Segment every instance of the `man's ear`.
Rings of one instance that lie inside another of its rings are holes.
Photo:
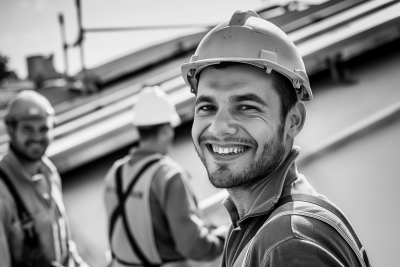
[[[289,125],[287,134],[289,138],[290,137],[293,138],[299,134],[303,127],[305,122],[306,116],[306,109],[303,101],[298,100],[296,103],[291,109],[288,114],[288,123]]]

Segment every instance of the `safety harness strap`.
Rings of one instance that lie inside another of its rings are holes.
[[[14,186],[10,180],[8,176],[4,171],[0,169],[0,179],[2,179],[11,194],[12,195],[16,205],[17,209],[18,216],[21,222],[23,223],[27,222],[32,221],[32,218],[21,198],[17,192]]]
[[[370,263],[367,255],[364,249],[353,228],[350,223],[340,210],[339,211],[336,207],[322,199],[311,195],[301,194],[295,194],[293,195],[289,195],[281,198],[269,212],[267,212],[261,220],[263,224],[261,228],[265,225],[271,220],[283,213],[278,213],[272,218],[270,218],[271,214],[275,211],[280,207],[290,202],[294,202],[298,201],[307,202],[316,205],[325,209],[332,213],[336,216],[342,221],[344,225],[349,231],[355,241],[359,251],[362,251],[362,256],[366,267],[373,267]],[[241,246],[237,250],[241,252],[236,255],[235,254],[234,265],[232,266],[236,267],[243,266],[246,256],[254,238],[257,235],[258,231],[257,232],[253,232],[247,236],[245,242],[242,242]]]
[[[362,255],[365,262],[366,266],[372,266],[368,258],[367,254],[362,245],[359,239],[352,226],[345,216],[344,216],[342,212],[340,211],[334,206],[326,201],[325,201],[320,198],[311,195],[303,194],[295,194],[293,195],[289,195],[279,200],[276,206],[279,207],[287,203],[297,201],[301,201],[310,203],[321,207],[329,211],[338,217],[344,224],[351,234],[357,245],[359,251],[362,251]]]
[[[18,217],[21,222],[21,225],[24,232],[24,242],[27,246],[32,247],[37,246],[39,242],[38,237],[34,228],[33,219],[28,211],[26,207],[7,174],[2,170],[0,168],[0,178],[4,183],[8,189],[12,196],[16,205]],[[15,263],[13,257],[12,259],[12,267]]]
[[[116,222],[119,216],[122,216],[122,220],[130,244],[132,249],[141,261],[142,263],[141,265],[146,267],[161,266],[159,265],[155,265],[150,263],[138,245],[129,227],[127,217],[125,211],[125,204],[126,200],[130,193],[130,192],[138,180],[139,177],[152,165],[161,159],[154,159],[145,164],[140,171],[138,171],[135,177],[134,176],[125,193],[123,192],[122,179],[122,165],[119,166],[116,171],[116,187],[119,203],[118,205],[112,214],[110,221],[109,232],[109,239],[111,244],[113,232],[115,227]],[[119,261],[114,253],[111,255]]]

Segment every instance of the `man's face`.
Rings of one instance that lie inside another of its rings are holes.
[[[196,99],[194,121],[192,131],[192,136],[196,151],[206,168],[212,184],[218,188],[248,187],[265,178],[276,169],[283,159],[285,151],[284,125],[281,120],[280,113],[280,97],[273,88],[271,77],[262,68],[246,65],[240,65],[219,70],[212,68],[207,68],[202,71]]]
[[[29,160],[35,161],[41,158],[45,152],[49,144],[53,139],[52,133],[53,125],[53,119],[49,117],[50,118],[44,119],[26,119],[18,121],[14,129],[12,129],[10,133],[11,141],[15,149]]]

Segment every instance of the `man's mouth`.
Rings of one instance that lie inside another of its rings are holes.
[[[26,147],[33,148],[41,148],[45,146],[45,143],[41,141],[40,142],[34,141],[29,141],[26,143]]]
[[[229,147],[220,147],[216,145],[209,144],[205,145],[212,151],[216,154],[221,155],[236,155],[241,154],[250,149],[252,147],[241,145],[233,145]]]

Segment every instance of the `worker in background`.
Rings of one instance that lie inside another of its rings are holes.
[[[137,128],[140,136],[140,141],[138,147],[131,150],[130,154],[115,163],[105,177],[105,202],[108,218],[110,247],[112,256],[111,266],[190,266],[188,259],[198,261],[212,261],[222,254],[227,226],[222,226],[213,230],[206,226],[201,217],[188,172],[171,159],[168,155],[168,151],[172,144],[174,136],[174,127],[181,123],[175,107],[164,92],[157,87],[143,89],[139,99],[134,107],[133,122]]]
[[[19,266],[41,267],[52,266],[64,266],[68,267],[79,266],[87,266],[78,255],[75,245],[71,239],[61,192],[61,180],[56,168],[44,154],[53,137],[53,130],[55,122],[54,109],[46,98],[34,91],[21,91],[8,105],[4,118],[7,131],[10,139],[8,153],[0,160],[0,262],[2,267]]]
[[[209,32],[203,39],[189,62],[182,65],[182,75],[196,97],[192,137],[197,152],[207,170],[210,182],[218,188],[226,188],[229,195],[223,202],[230,215],[232,223],[228,234],[222,262],[223,267],[242,266],[370,266],[365,250],[345,216],[325,197],[317,193],[302,174],[297,171],[296,161],[301,149],[293,145],[295,136],[302,130],[306,117],[306,109],[303,101],[312,101],[312,93],[303,61],[294,44],[282,30],[260,17],[254,11],[236,11],[229,21],[222,23]]]

